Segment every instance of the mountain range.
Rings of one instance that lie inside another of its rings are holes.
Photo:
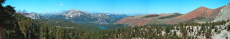
[[[33,13],[19,13],[26,17],[33,19],[46,19],[46,18],[38,14],[31,12]]]
[[[230,13],[229,10],[230,12],[229,7],[230,7],[229,4],[228,5],[220,7],[215,9],[211,9],[204,7],[203,6],[196,9],[186,14],[172,13],[174,14],[155,14],[143,15],[139,15],[127,17],[124,18],[115,23],[116,24],[126,24],[130,26],[141,26],[155,24],[176,24],[184,22],[200,22],[198,23],[205,22],[218,21],[228,19],[230,19],[229,16],[230,16],[229,13]]]
[[[125,17],[129,17],[128,16],[124,14],[120,14],[108,13],[102,13],[94,14],[86,13],[86,12],[74,9],[71,9],[71,10],[64,12],[63,11],[62,14],[47,14],[49,15],[41,14],[43,15],[39,14],[39,15],[35,13],[20,13],[23,15],[30,18],[35,19],[62,19],[76,23],[85,24],[112,24]],[[60,13],[62,12],[60,12],[58,12]]]
[[[29,17],[33,19],[62,19],[76,23],[85,24],[114,24],[112,23],[117,24],[126,24],[130,26],[141,26],[155,24],[176,24],[184,22],[214,22],[222,20],[230,19],[229,12],[230,14],[229,9],[230,5],[229,4],[225,6],[224,6],[214,9],[207,8],[202,6],[192,11],[187,13],[187,14],[174,13],[168,14],[154,14],[142,15],[128,16],[124,14],[107,13],[102,13],[96,12],[98,13],[92,13],[78,10],[74,9],[73,9],[66,11],[58,12],[58,14],[52,14],[46,15],[42,14],[43,16],[31,12],[32,13],[20,13],[27,17]]]

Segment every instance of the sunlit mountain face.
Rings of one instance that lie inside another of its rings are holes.
[[[226,39],[230,38],[230,0],[0,0],[0,39]]]

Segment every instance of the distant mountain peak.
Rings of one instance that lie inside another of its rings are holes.
[[[17,10],[16,12],[21,13],[30,13],[28,11],[24,9],[25,10],[19,10],[21,9]]]
[[[70,18],[83,15],[88,15],[88,13],[78,10],[74,9],[72,9],[67,12],[60,15],[62,15],[68,17],[65,19],[69,19],[70,16]]]
[[[202,6],[198,8],[196,9],[209,9],[209,8]]]
[[[71,14],[78,13],[84,13],[89,14],[87,13],[79,10],[73,9],[69,10],[67,13]],[[65,13],[64,12],[64,14],[65,14]]]
[[[19,13],[26,17],[28,17],[32,19],[43,19],[45,18],[41,16],[33,12],[34,13]]]
[[[79,12],[81,10],[72,9],[69,11],[75,12]]]

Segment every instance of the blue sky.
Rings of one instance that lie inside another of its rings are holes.
[[[230,2],[230,0],[7,0],[4,5],[10,5],[16,7],[15,9],[18,10],[22,10],[24,9],[31,12],[36,12],[40,13],[44,12],[55,11],[66,10],[75,9],[83,11],[96,12],[111,13],[115,13],[132,14],[138,13],[143,14],[150,14],[157,13],[155,14],[166,13],[171,13],[178,12],[184,14],[189,12],[197,8],[202,6],[213,9],[226,5]]]

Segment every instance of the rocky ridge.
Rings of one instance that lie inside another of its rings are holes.
[[[214,21],[214,22],[223,20],[230,19],[230,3],[227,5],[225,5],[227,6],[220,10],[220,11],[218,15]]]
[[[127,15],[124,16],[120,14],[106,14],[102,13],[96,14],[90,14],[83,11],[78,10],[74,9],[69,10],[68,12],[58,15],[45,16],[49,19],[64,19],[68,21],[75,22],[73,23],[87,24],[110,24],[116,22],[122,18],[124,17]],[[123,16],[123,17],[119,17],[119,16]],[[119,18],[116,18],[117,17]]]
[[[33,19],[44,19],[46,18],[35,13],[19,13],[26,17]]]

